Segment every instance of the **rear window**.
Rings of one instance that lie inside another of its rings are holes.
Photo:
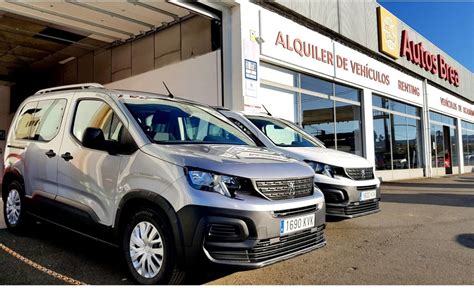
[[[55,138],[60,129],[66,104],[66,99],[56,99],[54,100],[49,100],[37,101],[28,103],[24,106],[19,114],[15,130],[15,135],[16,139],[31,140],[43,142],[48,142]]]

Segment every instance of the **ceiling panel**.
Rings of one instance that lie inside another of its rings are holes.
[[[163,10],[170,12],[177,15],[179,17],[183,17],[189,14],[190,14],[189,11],[183,8],[177,6],[173,4],[168,3],[164,1],[158,1],[142,0],[138,2],[140,2],[157,8]]]
[[[49,3],[41,2],[29,2],[28,4],[34,7],[37,7],[49,11],[51,11],[65,15],[74,15],[74,17],[83,19],[109,27],[117,29],[131,33],[136,35],[145,30],[150,28],[130,21],[125,20],[115,17],[99,12],[70,3],[60,2]]]
[[[127,32],[119,32],[115,30],[107,29],[83,19],[77,20],[72,20],[76,17],[67,18],[53,14],[47,13],[30,8],[6,2],[0,2],[0,10],[1,10],[31,18],[62,26],[66,26],[73,29],[82,31],[91,34],[89,37],[110,42],[121,39],[127,39],[134,35]],[[29,3],[25,5],[30,5]]]
[[[87,4],[98,8],[110,11],[114,13],[143,21],[157,27],[161,26],[163,22],[169,23],[175,19],[172,17],[144,7],[127,2],[122,1],[118,2],[112,2],[108,1],[106,2],[88,2]]]

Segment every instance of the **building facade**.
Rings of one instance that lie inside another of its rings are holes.
[[[13,78],[0,75],[0,115],[0,150],[5,143],[1,136],[9,127],[12,115],[23,99],[34,91],[44,87],[85,82],[98,82],[108,87],[166,93],[162,81],[166,82],[175,95],[213,105],[222,105],[235,110],[262,111],[264,105],[275,116],[293,121],[324,142],[327,147],[359,155],[375,164],[377,176],[389,180],[474,172],[474,74],[386,10],[375,1],[250,1],[230,0],[226,1],[197,1],[193,3],[179,1],[157,2],[75,4],[67,2],[50,5],[11,2],[0,3],[3,25],[19,25],[23,30],[38,29],[32,38],[21,41],[6,33],[3,41],[19,42],[7,47],[20,47],[29,41],[34,44],[39,58],[28,71],[18,70]],[[76,33],[76,38],[70,38],[60,46],[46,45],[45,39],[54,40],[67,34],[46,38],[49,26]],[[8,56],[18,55],[11,51],[7,51]],[[140,20],[128,16],[141,15]]]
[[[323,141],[327,147],[363,156],[375,165],[377,175],[384,180],[392,180],[473,172],[473,148],[474,98],[473,73],[464,67],[398,19],[374,1],[355,2],[343,1],[275,1],[270,3],[255,3],[241,2],[239,7],[241,36],[242,84],[243,103],[238,102],[232,109],[261,110],[263,105],[274,115],[296,122],[308,132]]]

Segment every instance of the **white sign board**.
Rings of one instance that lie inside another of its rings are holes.
[[[458,98],[435,87],[431,85],[427,85],[428,103],[429,108],[441,113],[456,117],[472,122],[474,121],[474,105],[469,104],[469,103]]]
[[[269,57],[331,76],[334,74],[334,63],[333,44],[331,39],[276,14],[262,10],[261,17],[261,37],[264,41],[261,45],[261,54]]]
[[[261,45],[261,54],[271,58],[333,77],[341,79],[367,88],[385,93],[415,104],[422,105],[423,101],[422,81],[401,72],[372,58],[332,40],[331,39],[272,12],[262,11],[261,16],[261,36],[264,41]]]
[[[335,77],[359,85],[388,94],[409,102],[420,105],[423,105],[423,86],[422,81],[401,72],[368,56],[356,51],[341,44],[335,42],[336,68]]]

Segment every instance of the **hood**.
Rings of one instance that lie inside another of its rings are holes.
[[[141,148],[143,152],[149,155],[183,167],[192,167],[217,172],[223,174],[248,178],[253,179],[282,179],[289,178],[310,177],[314,177],[314,172],[309,166],[302,162],[294,159],[289,158],[279,153],[263,148],[240,145],[193,144],[179,145],[166,145],[150,144]]]
[[[280,147],[282,152],[291,157],[302,160],[309,160],[322,163],[345,168],[361,168],[374,167],[369,161],[364,158],[350,153],[339,151],[332,149],[316,147]]]

